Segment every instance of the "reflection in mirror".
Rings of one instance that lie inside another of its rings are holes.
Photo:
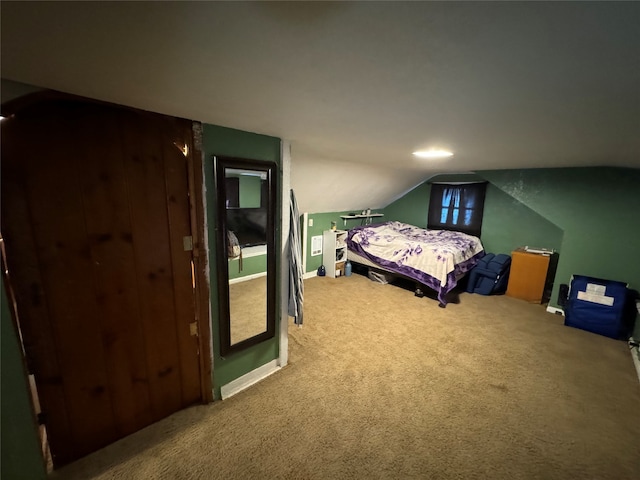
[[[263,333],[266,329],[266,293],[267,289],[266,276],[264,276],[239,283],[230,284],[229,291],[230,326],[231,346],[259,334]]]
[[[218,268],[219,290],[221,350],[222,355],[243,349],[273,336],[275,332],[275,236],[274,228],[275,196],[275,163],[216,157],[216,180],[218,207],[218,242],[226,247],[219,250],[218,261],[222,268]]]

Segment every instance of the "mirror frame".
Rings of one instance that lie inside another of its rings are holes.
[[[216,234],[216,250],[219,316],[220,352],[221,357],[243,350],[274,337],[276,326],[276,227],[275,217],[277,210],[277,163],[270,161],[263,161],[215,155],[214,160],[214,175],[216,206],[217,215],[215,228]],[[230,310],[229,299],[229,273],[227,251],[226,177],[225,172],[227,168],[253,170],[266,173],[267,185],[267,236],[266,240],[267,262],[267,280],[266,331],[232,345],[231,340]]]

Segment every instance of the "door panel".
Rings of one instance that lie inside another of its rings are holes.
[[[2,225],[3,235],[6,243],[11,243],[11,260],[7,257],[14,293],[19,307],[23,345],[32,370],[38,377],[38,390],[41,400],[47,397],[49,410],[57,413],[47,418],[47,426],[50,432],[59,432],[54,438],[50,438],[50,447],[56,449],[62,458],[70,458],[73,450],[70,435],[70,421],[67,413],[61,367],[56,352],[56,347],[42,275],[39,264],[27,200],[24,172],[25,163],[9,162],[9,158],[17,158],[15,149],[20,146],[18,142],[7,140],[14,132],[3,126],[2,163]]]
[[[191,275],[191,252],[184,252],[182,238],[190,234],[187,159],[174,144],[189,143],[182,121],[116,107],[61,100],[30,106],[3,123],[2,194],[2,225],[27,355],[32,357],[33,368],[45,414],[54,463],[59,466],[99,448],[201,399],[201,392],[197,337],[190,336],[189,324],[195,321],[193,289]]]
[[[162,152],[155,140],[156,134],[152,126],[128,116],[123,120],[123,147],[126,164],[134,248],[136,253],[136,266],[138,274],[138,288],[142,311],[142,321],[148,355],[149,385],[151,396],[151,410],[154,419],[162,418],[179,408],[181,401],[178,351],[175,330],[175,308],[173,295],[171,253],[168,238],[169,231]]]
[[[93,272],[96,296],[100,304],[100,313],[111,397],[113,401],[113,414],[118,436],[127,435],[151,423],[148,375],[144,346],[144,333],[139,319],[141,314],[137,291],[135,263],[130,217],[128,213],[128,198],[125,165],[120,146],[117,142],[103,144],[102,148],[96,150],[95,145],[100,145],[102,136],[116,139],[120,137],[119,119],[116,111],[87,112],[84,122],[76,125],[79,159],[78,166]]]
[[[92,279],[93,275],[78,174],[74,164],[74,156],[67,153],[73,138],[46,127],[60,118],[54,110],[34,119],[36,136],[28,154],[22,160],[25,164],[26,192],[45,294],[52,323],[56,354],[60,364],[67,410],[70,415],[70,438],[82,437],[82,441],[77,448],[82,455],[100,447],[103,438],[116,439],[112,415],[111,399],[107,392],[106,360],[101,339],[100,313]],[[7,233],[7,252],[10,270],[18,269],[19,265],[12,265],[12,246],[9,229]],[[46,408],[47,415],[54,415]],[[20,302],[17,309],[20,315]]]

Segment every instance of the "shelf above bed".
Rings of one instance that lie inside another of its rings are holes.
[[[345,227],[346,225],[346,221],[350,219],[369,219],[369,220],[374,217],[383,217],[384,214],[380,213],[369,213],[371,214],[367,214],[345,215],[340,215],[344,222]]]

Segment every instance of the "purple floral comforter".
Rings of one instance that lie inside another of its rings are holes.
[[[440,230],[427,230],[399,222],[392,221],[379,224],[355,227],[349,231],[347,239],[348,248],[378,264],[386,270],[407,276],[435,290],[438,294],[438,300],[445,306],[445,295],[456,286],[459,276],[468,271],[484,256],[484,250],[479,238],[459,232]]]

